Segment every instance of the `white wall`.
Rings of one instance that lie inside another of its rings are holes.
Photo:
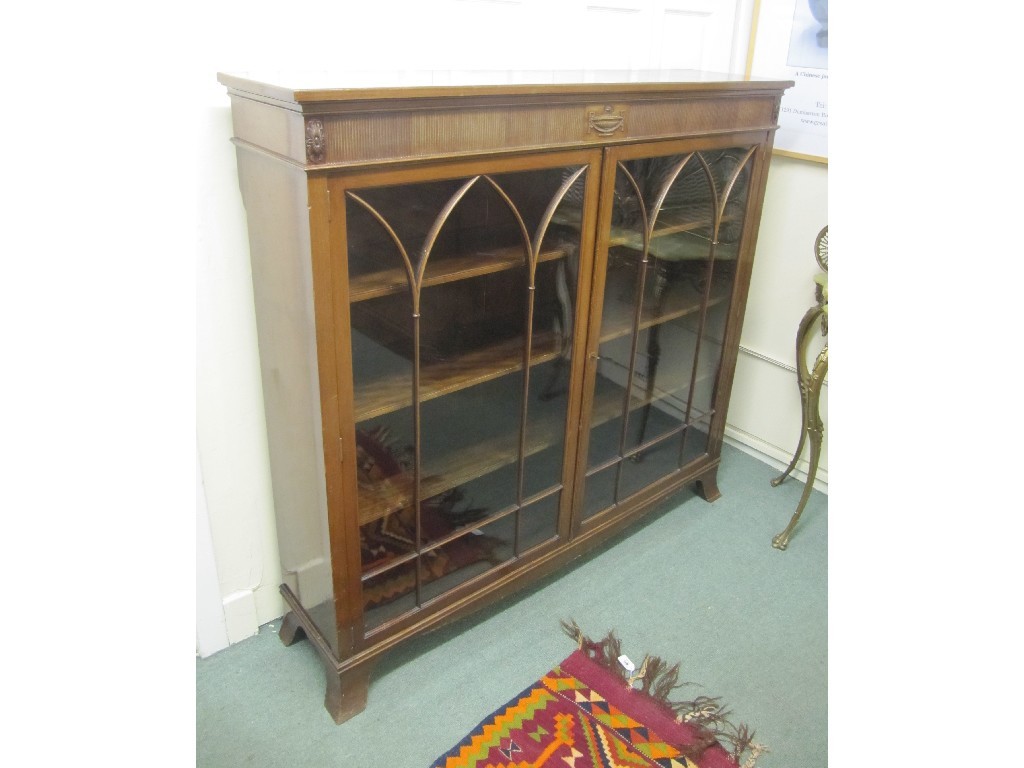
[[[827,167],[822,164],[775,155],[771,163],[733,393],[727,423],[726,440],[780,469],[789,464],[800,434],[801,406],[795,370],[796,329],[806,310],[815,304],[814,276],[820,272],[812,250],[817,234],[828,222]],[[826,429],[815,487],[827,492],[828,464],[828,379],[822,389],[820,413]],[[793,477],[806,480],[809,447],[805,447]],[[819,337],[808,349],[811,365],[822,341]]]
[[[219,587],[228,641],[234,642],[254,634],[259,625],[284,612],[277,590],[281,575],[278,562],[255,325],[255,315],[243,208],[239,195],[228,107],[205,107],[200,142],[202,176],[200,200],[200,233],[197,269],[197,353],[196,409],[198,450]],[[199,647],[204,656],[218,649],[214,643]]]
[[[276,589],[281,577],[276,548],[244,214],[237,187],[227,97],[215,77],[217,71],[311,70],[700,68],[715,71],[744,71],[753,0],[445,0],[404,3],[381,1],[363,5],[317,2],[292,4],[286,20],[279,2],[216,3],[198,29],[192,66],[207,75],[194,95],[200,160],[199,233],[197,272],[197,439],[215,568],[204,570],[199,589],[214,569],[220,594],[199,599],[202,606],[218,600],[223,607],[226,642],[237,642],[284,612]],[[799,429],[799,400],[791,367],[795,325],[813,297],[811,242],[825,220],[827,169],[804,161],[775,160],[772,171],[742,346],[769,359],[742,354],[727,437],[786,463]],[[215,642],[199,648],[204,655],[218,650]],[[218,637],[215,629],[198,637]]]

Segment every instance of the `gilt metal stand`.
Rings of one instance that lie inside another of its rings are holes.
[[[815,277],[817,305],[809,309],[800,322],[796,342],[797,373],[801,400],[802,418],[801,430],[798,443],[792,459],[783,473],[770,482],[773,487],[780,485],[791,473],[798,462],[806,441],[810,442],[809,468],[803,493],[788,526],[773,538],[772,544],[776,549],[785,550],[810,496],[819,464],[824,428],[819,409],[821,388],[828,370],[828,346],[827,341],[810,369],[807,364],[807,352],[820,320],[821,334],[827,337],[828,328],[827,255],[827,225],[817,236],[815,246],[815,256],[824,273]]]

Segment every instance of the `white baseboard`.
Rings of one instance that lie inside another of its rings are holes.
[[[257,634],[259,629],[259,623],[255,592],[251,590],[241,590],[226,596],[223,601],[225,619],[229,644],[233,644]]]
[[[197,484],[196,525],[197,544],[196,549],[197,592],[196,601],[196,649],[199,656],[205,658],[225,648],[230,644],[220,593],[219,583],[202,472],[197,449],[196,464]]]

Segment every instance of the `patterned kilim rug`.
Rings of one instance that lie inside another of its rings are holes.
[[[434,762],[432,768],[525,768],[530,767],[613,768],[637,766],[667,768],[753,768],[766,747],[755,743],[747,725],[734,726],[718,699],[702,696],[689,701],[670,701],[672,691],[690,684],[678,682],[679,664],[670,667],[657,657],[646,657],[638,669],[621,653],[621,642],[612,634],[597,642],[585,637],[575,622],[562,624],[567,633],[577,641],[578,649],[547,674],[480,723],[466,738]]]

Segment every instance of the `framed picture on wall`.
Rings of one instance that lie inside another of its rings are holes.
[[[775,144],[775,153],[827,163],[828,101],[828,0],[755,0],[752,27],[747,62],[747,76],[792,79],[796,84],[783,95]]]

